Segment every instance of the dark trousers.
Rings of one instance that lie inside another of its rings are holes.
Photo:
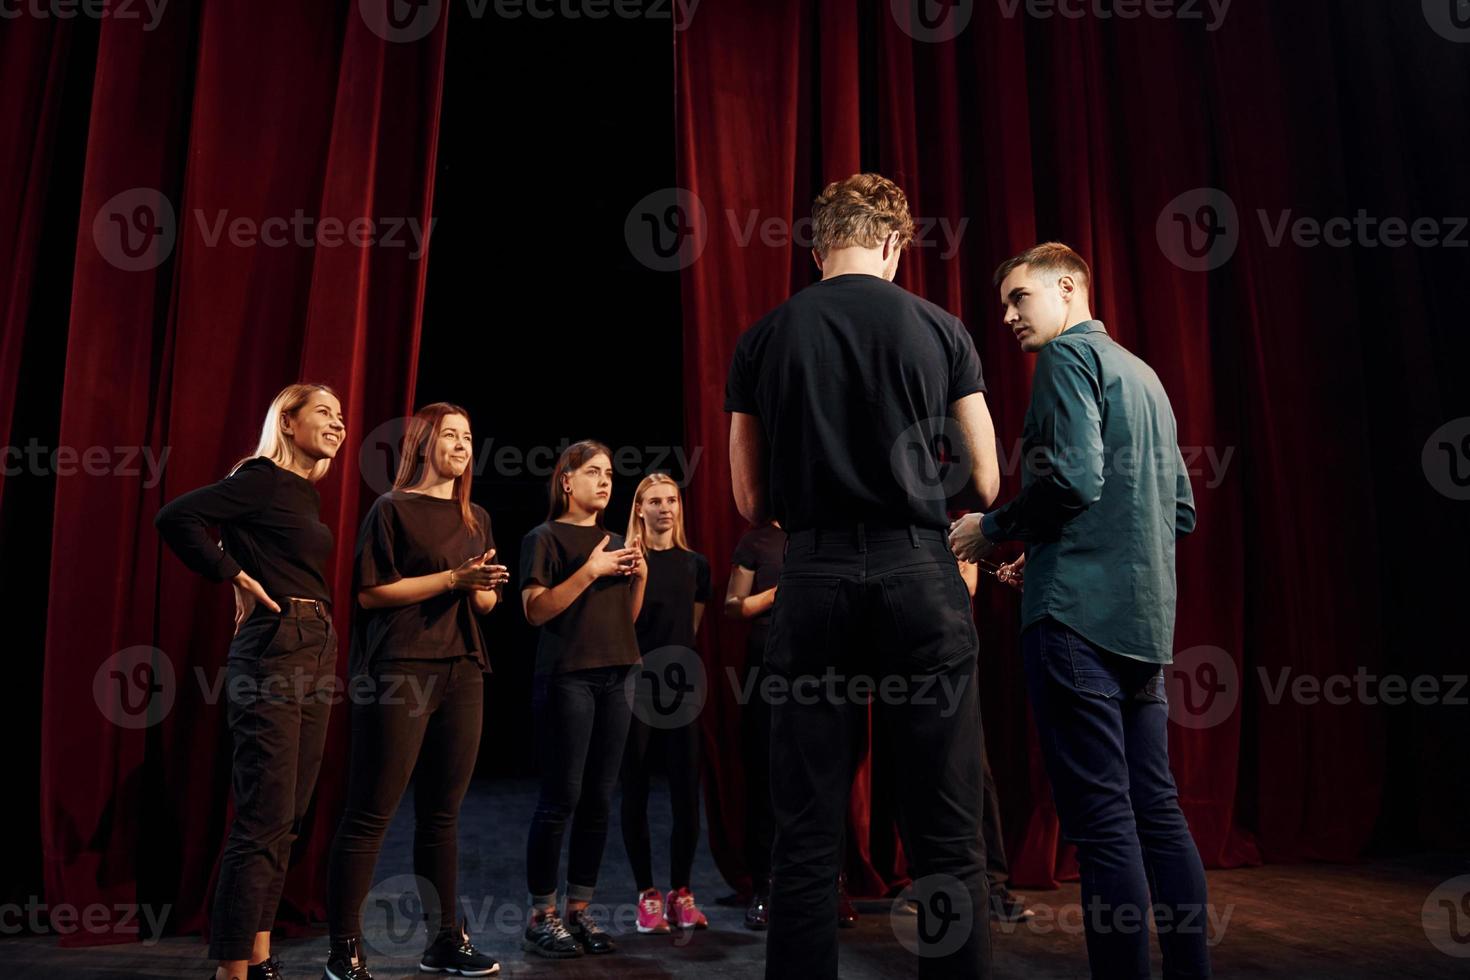
[[[774,831],[770,784],[771,724],[771,705],[757,693],[741,707],[740,731],[745,780],[745,855],[754,891],[759,894],[766,893],[771,870],[771,853]],[[769,631],[767,623],[753,626],[748,636],[743,681],[755,678],[754,691],[758,692],[765,677],[765,647]]]
[[[534,732],[542,774],[541,791],[527,840],[527,880],[533,906],[554,905],[557,897],[557,877],[563,838],[568,820],[572,824],[567,876],[567,899],[589,902],[593,896],[606,838],[611,796],[617,782],[632,711],[623,685],[630,667],[618,666],[536,675],[533,685]]]
[[[982,731],[982,773],[984,789],[984,808],[982,818],[982,835],[985,851],[985,865],[987,877],[992,890],[1008,881],[1008,861],[1005,853],[1000,810],[996,787]]]
[[[670,846],[670,885],[675,890],[689,886],[700,826],[700,733],[697,721],[672,729],[654,729],[634,716],[630,722],[622,774],[621,824],[624,842],[639,893],[654,885],[648,813],[650,748],[653,742],[663,746],[671,801],[672,831]]]
[[[845,813],[856,759],[854,735],[872,714],[874,751],[887,753],[897,777],[900,832],[922,909],[916,941],[920,977],[984,977],[989,975],[988,893],[978,823],[983,800],[976,672],[977,638],[968,595],[942,531],[857,528],[851,531],[803,531],[790,536],[766,650],[766,670],[791,684],[787,694],[772,685],[771,787],[776,826],[766,977],[816,980],[838,976],[836,888]]]
[[[415,815],[413,855],[415,875],[429,886],[420,896],[430,940],[458,927],[457,871],[458,815],[475,767],[482,727],[484,688],[482,671],[472,657],[437,660],[379,660],[352,683],[352,732],[347,804],[331,847],[327,898],[329,926],[333,939],[360,938],[362,906],[368,895],[384,836],[412,777]]]
[[[272,930],[293,844],[299,834],[317,782],[334,691],[337,638],[325,604],[280,600],[280,615],[260,608],[237,632],[230,646],[227,671],[227,718],[233,741],[232,784],[235,814],[223,852],[211,916],[210,957],[216,960],[246,960],[251,955],[255,934]]]
[[[1027,683],[1062,832],[1078,850],[1086,943],[1093,978],[1119,980],[1149,977],[1149,911],[1151,897],[1166,978],[1210,977],[1206,880],[1200,859],[1179,805],[1167,754],[1167,701],[1161,666],[1101,651],[1064,625],[1047,618],[1027,628],[1021,637]]]

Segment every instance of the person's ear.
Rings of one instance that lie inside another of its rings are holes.
[[[823,259],[821,254],[815,247],[811,251],[811,256],[819,271],[823,269]]]
[[[1065,274],[1058,278],[1058,287],[1064,301],[1070,301],[1075,291],[1075,281],[1070,274]]]

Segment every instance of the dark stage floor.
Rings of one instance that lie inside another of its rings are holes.
[[[1470,958],[1455,958],[1431,943],[1422,914],[1436,888],[1450,878],[1470,872],[1470,863],[1461,858],[1424,858],[1340,866],[1281,866],[1210,873],[1211,897],[1224,930],[1213,954],[1218,977],[1364,978],[1459,977],[1470,975]],[[703,843],[695,869],[695,889],[712,927],[684,941],[635,934],[629,926],[619,955],[554,963],[520,951],[524,831],[534,803],[534,786],[524,783],[476,784],[463,810],[461,869],[476,941],[502,959],[502,975],[578,978],[759,977],[764,957],[763,936],[743,929],[741,907],[716,903],[727,892]],[[210,973],[198,938],[173,938],[157,943],[61,950],[51,938],[31,937],[0,942],[0,977],[57,979],[110,977],[204,978]],[[1078,889],[1072,884],[1054,892],[1029,892],[1030,903],[1043,913],[1036,924],[995,928],[994,941],[996,978],[1078,978],[1087,976],[1082,937],[1076,933]],[[900,942],[914,931],[913,915],[891,915],[886,904],[870,903],[858,928],[842,932],[842,976],[849,979],[915,976],[915,961]],[[367,918],[374,973],[381,978],[417,976],[418,937],[396,941],[380,907]],[[410,874],[411,805],[401,808],[379,866],[380,892],[396,892]],[[615,821],[603,870],[602,901],[628,903],[610,908],[610,916],[627,915],[634,888]],[[326,939],[281,940],[276,947],[289,978],[319,978]],[[657,784],[651,810],[665,826],[655,826],[655,842],[667,839],[667,796]],[[1442,910],[1437,939],[1446,947],[1470,955],[1470,943],[1452,944]],[[667,872],[666,855],[655,861],[656,874]]]

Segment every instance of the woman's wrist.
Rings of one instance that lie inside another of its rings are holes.
[[[457,583],[455,577],[455,570],[451,569],[447,573],[448,591],[455,591],[457,588]]]

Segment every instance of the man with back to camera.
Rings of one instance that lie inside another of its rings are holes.
[[[725,410],[731,413],[730,456],[734,494],[740,513],[754,525],[774,515],[790,535],[766,649],[767,670],[790,683],[788,693],[771,694],[771,793],[776,826],[766,977],[822,980],[838,976],[835,903],[843,820],[855,764],[852,734],[872,709],[874,749],[897,757],[901,834],[921,908],[917,938],[920,977],[989,977],[990,950],[987,888],[978,822],[982,806],[976,631],[965,585],[947,543],[945,498],[932,492],[934,460],[907,451],[915,433],[949,419],[972,463],[970,474],[984,506],[993,501],[1000,486],[994,437],[975,345],[957,317],[891,283],[914,227],[903,191],[879,174],[859,174],[829,185],[814,202],[813,256],[823,275],[745,331],[738,343],[727,380]],[[872,680],[867,701],[847,678]]]
[[[1194,502],[1169,400],[1153,369],[1111,339],[1089,308],[1090,269],[1080,256],[1065,245],[1047,242],[1006,261],[995,272],[1006,322],[1026,352],[1037,353],[1032,396],[1023,427],[1024,488],[1016,498],[986,515],[971,514],[954,523],[950,540],[957,557],[977,561],[1005,540],[1025,541],[1027,553],[1001,571],[1001,578],[1023,586],[1022,647],[1027,684],[1062,831],[1078,849],[1086,941],[1092,976],[1114,980],[1149,977],[1148,909],[1152,898],[1166,978],[1208,978],[1207,891],[1202,864],[1180,808],[1167,756],[1167,705],[1162,667],[1171,662],[1175,611],[1175,539],[1195,528]]]

